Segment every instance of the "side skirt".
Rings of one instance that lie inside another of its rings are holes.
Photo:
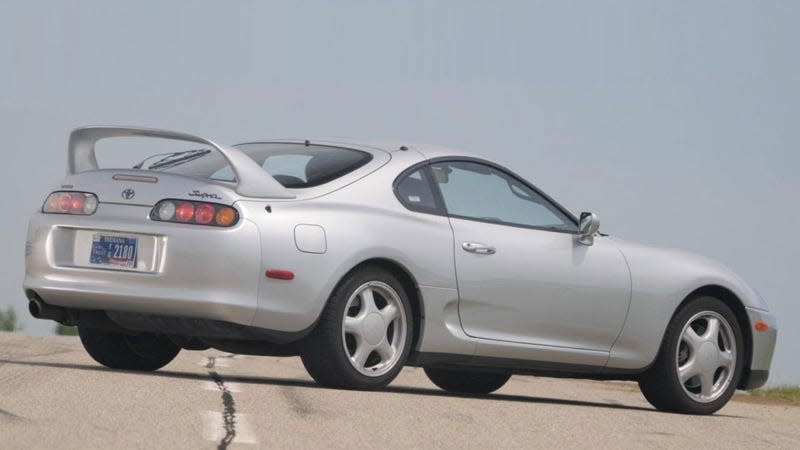
[[[643,370],[618,369],[593,366],[558,363],[551,362],[477,356],[439,353],[415,352],[409,358],[407,365],[411,366],[498,372],[509,372],[513,374],[563,378],[572,378],[602,380],[634,380]]]

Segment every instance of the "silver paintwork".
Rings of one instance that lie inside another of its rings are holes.
[[[684,391],[690,398],[702,403],[709,403],[719,398],[727,389],[733,379],[737,356],[736,341],[731,326],[723,316],[713,311],[704,311],[696,314],[689,319],[682,329],[681,337],[675,349],[678,377]],[[698,334],[691,325],[699,322],[704,328],[702,333]]]
[[[35,289],[47,303],[69,307],[144,312],[224,320],[239,324],[290,332],[308,329],[314,324],[333,289],[348,271],[367,260],[389,261],[412,275],[421,297],[422,323],[415,350],[423,352],[499,357],[587,365],[601,368],[638,370],[648,366],[656,357],[666,326],[679,304],[696,289],[711,285],[728,291],[746,307],[751,324],[760,319],[770,324],[768,333],[753,332],[752,370],[768,370],[775,342],[775,322],[763,300],[733,272],[716,262],[684,252],[650,247],[592,233],[592,245],[581,244],[586,235],[514,227],[407,211],[396,198],[391,184],[403,170],[432,158],[463,157],[465,153],[424,145],[366,143],[362,144],[322,140],[314,144],[336,145],[371,152],[374,160],[355,171],[329,183],[309,189],[283,189],[260,168],[243,161],[241,152],[195,136],[168,132],[114,127],[75,130],[70,147],[70,174],[61,184],[99,195],[100,204],[94,216],[32,214],[26,245],[25,289]],[[144,170],[95,170],[90,142],[112,135],[166,137],[204,143],[221,152],[241,172],[237,184]],[[218,196],[217,202],[234,205],[242,220],[229,230],[148,220],[151,206],[163,198],[197,200],[188,194],[196,190]],[[101,270],[86,264],[87,236],[97,231],[142,237],[142,264],[135,271]],[[269,279],[263,273],[270,268],[293,270],[293,281]],[[135,198],[125,201],[120,193],[127,188],[136,190]]]
[[[453,218],[451,224],[456,242],[470,241],[479,239],[497,249],[492,255],[476,254],[459,249],[455,254],[461,323],[467,335],[489,341],[539,345],[546,349],[561,348],[566,352],[583,351],[601,352],[598,356],[603,364],[623,325],[630,300],[630,277],[625,261],[619,250],[606,239],[598,238],[591,247],[577,243],[578,236],[570,233],[548,232]],[[536,359],[531,348],[531,355],[522,359]],[[551,356],[541,355],[548,361]],[[518,357],[510,354],[503,357]]]
[[[598,215],[594,213],[587,213],[580,221],[579,227],[580,235],[578,242],[584,245],[592,245],[594,241],[594,236],[599,229],[600,224]]]

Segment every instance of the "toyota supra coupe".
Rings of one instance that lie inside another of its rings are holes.
[[[512,374],[637,381],[646,399],[659,410],[708,415],[726,405],[736,389],[753,389],[766,383],[776,339],[776,321],[762,298],[733,272],[713,261],[680,251],[643,246],[600,233],[598,217],[590,212],[575,216],[529,182],[498,164],[453,150],[425,145],[317,140],[263,141],[227,146],[194,135],[146,128],[99,126],[74,129],[68,146],[68,174],[31,217],[27,234],[24,288],[32,316],[78,327],[81,343],[94,360],[113,369],[154,371],[169,363],[182,350],[216,349],[243,354],[300,357],[309,374],[322,386],[351,389],[379,389],[391,382],[405,365],[422,367],[432,383],[447,391],[483,396],[502,387]],[[98,139],[137,137],[189,142],[198,149],[157,154],[130,168],[99,168],[94,150]]]

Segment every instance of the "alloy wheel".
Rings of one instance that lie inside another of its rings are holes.
[[[737,353],[736,342],[731,326],[723,316],[713,311],[702,311],[691,317],[683,328],[676,350],[676,368],[679,381],[684,391],[689,397],[698,402],[707,403],[714,401],[726,391],[732,380],[735,372]]]
[[[408,331],[408,322],[401,298],[393,288],[384,282],[370,281],[358,287],[349,298],[344,311],[342,329],[342,340],[349,362],[359,373],[371,377],[378,377],[390,371],[397,363],[403,352]]]

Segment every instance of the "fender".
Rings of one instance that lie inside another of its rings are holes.
[[[768,307],[762,298],[737,275],[722,264],[704,257],[680,250],[657,248],[627,242],[614,237],[614,242],[624,254],[629,264],[632,282],[631,304],[627,320],[619,337],[612,348],[607,367],[623,369],[643,369],[650,365],[658,353],[665,330],[675,311],[685,299],[697,289],[708,286],[718,286],[728,290],[740,300],[745,307],[766,311]]]

